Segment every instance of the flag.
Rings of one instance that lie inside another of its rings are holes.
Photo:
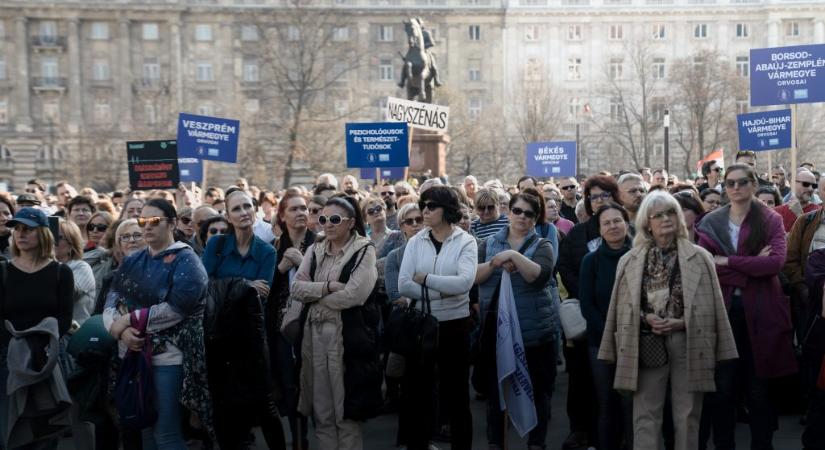
[[[720,147],[709,154],[705,158],[698,161],[697,164],[697,172],[701,174],[701,167],[705,162],[712,161],[717,161],[720,165],[724,165],[723,148]]]
[[[589,114],[592,112],[591,107],[589,103],[585,103],[583,110],[584,110],[584,113]]]
[[[496,360],[500,407],[507,410],[514,428],[522,438],[537,425],[537,417],[534,401],[534,394],[528,369],[524,347],[509,274],[507,271],[502,271],[497,320]]]

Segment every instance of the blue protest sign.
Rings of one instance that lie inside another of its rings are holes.
[[[526,148],[526,171],[527,175],[538,177],[576,176],[576,141],[559,141],[557,142],[540,142],[528,144]]]
[[[392,168],[380,168],[380,173],[381,179],[386,180],[404,180],[404,172],[405,168],[401,167],[394,167]],[[375,169],[371,168],[360,168],[360,178],[364,180],[374,180],[376,176]]]
[[[404,123],[388,123],[349,123],[345,125],[347,158],[347,167],[405,167],[409,166],[408,131],[408,125]]]
[[[239,128],[239,121],[228,119],[179,113],[177,140],[179,156],[183,158],[195,158],[203,160],[211,160],[235,163],[237,159]]]
[[[752,106],[780,105],[787,104],[821,102],[825,101],[825,44],[818,44],[759,49],[750,49],[750,93]]]
[[[739,134],[739,150],[746,150],[761,151],[791,148],[791,109],[769,111],[737,115],[737,119]]]
[[[202,183],[203,175],[203,161],[195,158],[179,158],[178,163],[180,174],[180,182],[195,182],[199,184]]]

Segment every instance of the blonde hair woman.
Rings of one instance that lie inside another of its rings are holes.
[[[72,270],[74,277],[74,304],[72,318],[74,323],[73,327],[79,327],[91,316],[96,296],[96,288],[94,275],[90,265],[82,260],[83,252],[83,241],[80,230],[77,225],[72,222],[59,218],[59,229],[55,251],[56,260],[65,264]]]

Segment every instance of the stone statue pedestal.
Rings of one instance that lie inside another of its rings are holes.
[[[449,135],[443,133],[426,130],[414,129],[411,128],[412,138],[410,149],[410,164],[409,168],[410,172],[423,173],[431,170],[431,177],[438,177],[446,174],[446,148],[450,141]]]

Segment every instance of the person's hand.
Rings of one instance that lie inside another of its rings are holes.
[[[506,250],[495,255],[490,261],[490,265],[493,267],[502,267],[504,263],[512,261],[514,250]]]
[[[763,248],[760,251],[757,256],[769,256],[771,252],[772,247],[769,245],[768,245]]]
[[[343,283],[337,281],[333,281],[329,283],[329,291],[330,293],[340,291],[344,289],[345,289],[346,285]]]
[[[400,297],[391,303],[395,306],[404,307],[408,306],[410,302],[408,298],[404,297]]]
[[[510,260],[508,260],[502,264],[502,268],[508,272],[511,273],[515,272],[518,270],[516,265]]]
[[[728,266],[728,258],[729,257],[716,255],[715,257],[714,255],[714,261],[717,266]]]
[[[425,281],[427,274],[425,273],[416,272],[413,277],[413,280],[415,283],[423,285]]]
[[[127,327],[120,336],[120,340],[126,345],[129,350],[138,351],[142,350],[145,343],[145,338],[140,338],[138,330],[132,327]]]
[[[109,330],[111,335],[116,339],[120,339],[121,334],[128,328],[131,326],[131,322],[130,315],[126,314],[123,315],[114,322]]]
[[[284,252],[284,260],[289,260],[294,267],[299,267],[303,259],[303,255],[301,253],[297,248],[291,247]]]
[[[295,267],[291,261],[286,257],[284,257],[278,265],[278,269],[280,273],[285,273],[294,267]]]
[[[663,319],[658,316],[658,315],[651,313],[650,313],[645,316],[645,320],[648,325],[653,329],[655,334],[655,332],[656,328],[660,326]]]
[[[786,204],[790,210],[798,216],[803,214],[803,210],[799,200],[796,195],[791,195],[791,197]]]
[[[258,293],[260,297],[268,297],[270,288],[267,282],[263,280],[256,280],[250,282],[251,286],[255,288]]]

